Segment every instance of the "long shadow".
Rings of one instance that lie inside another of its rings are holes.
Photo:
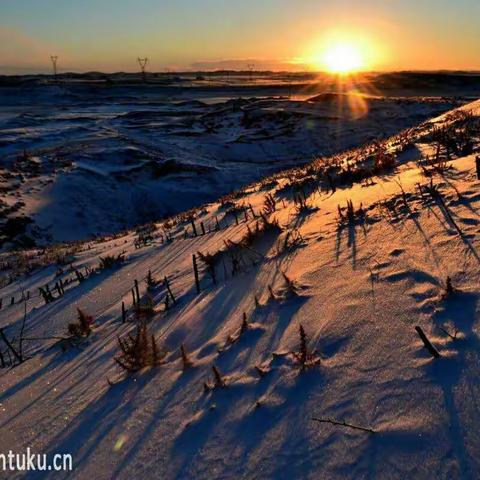
[[[440,201],[436,201],[437,205],[444,216],[446,221],[454,228],[457,229],[457,227],[451,217],[451,213],[447,206],[442,204]],[[472,253],[476,260],[480,263],[480,257],[475,249],[471,243],[462,231],[458,231],[459,235],[468,250]]]
[[[242,394],[251,394],[251,387],[239,384],[233,384],[224,389],[201,395],[197,402],[197,410],[201,412],[201,417],[183,431],[177,438],[173,446],[172,455],[180,463],[177,475],[181,476],[186,473],[195,458],[195,453],[203,447],[208,441],[215,429],[215,425],[228,415],[242,399]],[[180,376],[165,396],[152,417],[149,423],[132,446],[122,462],[116,469],[115,474],[120,474],[134,455],[148,439],[164,416],[164,411],[173,400],[180,395],[183,388],[190,388],[192,381],[191,375],[196,375],[197,383],[201,384],[200,379],[206,372],[199,369],[194,373],[188,372]],[[251,360],[253,347],[263,335],[263,332],[250,331],[228,350],[221,354],[216,362],[221,370],[228,373],[237,359],[240,351],[244,353],[247,348],[252,353],[241,357],[241,365],[235,364],[235,369],[244,369],[251,364]],[[268,312],[278,312],[278,318],[275,322],[275,330],[267,345],[276,345],[290,323],[293,316],[305,301],[306,297],[300,297],[284,304],[262,307],[254,316],[255,321]],[[273,376],[269,375],[264,381],[259,383],[261,389],[267,388]],[[223,319],[225,312],[217,307],[212,306],[216,315]],[[237,305],[231,302],[225,302],[225,308],[229,309]],[[211,338],[212,332],[210,327],[206,337]],[[210,409],[213,401],[218,408]],[[201,339],[200,344],[205,343]]]
[[[128,380],[113,386],[108,390],[94,403],[87,406],[65,430],[52,439],[47,450],[47,455],[51,456],[57,453],[72,453],[77,476],[81,472],[82,466],[87,464],[89,458],[95,451],[104,438],[117,427],[126,421],[134,409],[131,402],[152,378],[152,372],[147,372],[132,381]],[[36,472],[29,472],[25,478],[30,479],[44,478],[44,473]],[[66,471],[64,475],[55,471],[55,478],[69,478]]]
[[[347,246],[351,251],[351,256],[352,266],[354,270],[357,265],[357,235],[356,230],[359,224],[355,223],[349,223],[348,226],[342,225],[337,228],[336,240],[335,245],[335,257],[337,264],[340,257],[341,252],[342,234],[345,229],[347,230]],[[366,237],[367,232],[363,224],[364,229],[363,230]]]
[[[436,383],[440,385],[443,393],[445,407],[450,419],[449,423],[452,448],[453,448],[459,465],[461,478],[476,479],[480,473],[478,459],[474,462],[474,457],[469,453],[464,439],[465,433],[469,428],[468,419],[461,417],[455,399],[455,393],[460,380],[465,375],[476,377],[477,372],[471,372],[472,355],[476,356],[478,362],[480,343],[474,329],[478,299],[476,294],[465,292],[457,292],[445,300],[445,308],[437,313],[434,318],[434,323],[438,325],[446,321],[452,322],[457,329],[465,335],[465,340],[457,340],[449,345],[457,348],[457,356],[453,358],[441,358],[430,364],[430,373]]]

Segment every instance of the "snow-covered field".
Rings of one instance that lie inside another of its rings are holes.
[[[2,241],[17,237],[19,245],[44,244],[54,241],[86,239],[98,234],[114,233],[137,224],[165,217],[202,204],[282,169],[304,164],[321,155],[328,155],[381,138],[385,138],[443,112],[458,104],[454,98],[423,97],[364,96],[355,94],[315,94],[291,97],[272,96],[271,87],[257,86],[250,96],[237,97],[235,91],[220,88],[166,91],[154,86],[100,86],[39,84],[27,87],[0,87],[0,212],[3,224],[10,218],[14,223]],[[31,222],[20,227],[18,217],[27,217]]]
[[[475,156],[479,155],[478,102],[461,107],[465,113],[441,116],[389,139],[284,171],[192,211],[145,228],[88,241],[3,255],[0,326],[17,353],[22,342],[22,364],[2,342],[3,360],[16,366],[0,369],[0,450],[22,452],[28,445],[37,453],[72,453],[75,470],[54,478],[352,478],[476,479],[480,476],[479,287],[480,182],[475,171]],[[164,119],[171,106],[145,107],[122,113],[95,113],[64,148],[73,163],[56,172],[52,186],[51,209],[80,197],[74,185],[93,196],[93,183],[110,181],[121,149],[138,148],[142,154],[161,145],[164,157],[217,171],[212,177],[241,184],[260,179],[278,159],[279,167],[292,166],[294,156],[335,153],[379,136],[397,133],[445,104],[368,100],[368,116],[343,121],[341,132],[325,116],[333,115],[328,102],[291,102],[274,98],[207,105],[192,102],[175,108],[175,118]],[[128,374],[113,360],[122,356],[118,341],[144,321],[157,344],[159,364]],[[55,133],[73,127],[66,111],[53,128],[53,119],[14,137],[30,149],[36,135],[47,142],[45,158],[36,153],[42,166],[55,147]],[[76,320],[78,307],[94,320],[89,336],[73,339],[66,328]],[[174,182],[176,193],[205,188],[209,171]],[[124,185],[138,181],[148,184],[143,166],[141,172],[125,173]],[[103,258],[122,255],[112,268],[98,268]],[[54,300],[46,304],[38,290],[48,284]],[[419,326],[434,346],[429,352],[414,327]],[[156,122],[167,122],[172,135],[157,132]],[[187,117],[189,132],[200,131],[202,136],[173,135],[184,130]],[[199,268],[199,293],[195,283],[192,254]],[[141,308],[132,306],[137,279]],[[113,196],[89,198],[91,203],[115,201]],[[159,190],[168,197],[169,180]],[[302,346],[300,324],[307,337]],[[131,130],[140,143],[133,147]],[[182,361],[181,345],[189,361]],[[242,156],[247,166],[236,166]],[[226,191],[218,185],[213,194]],[[43,478],[38,472],[26,477]],[[35,218],[42,219],[40,206]]]

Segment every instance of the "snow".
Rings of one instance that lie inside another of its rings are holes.
[[[256,87],[257,96],[237,98],[227,89],[219,89],[209,102],[197,100],[203,92],[192,92],[189,101],[180,95],[169,95],[153,87],[144,93],[137,87],[113,87],[105,92],[105,87],[39,85],[28,91],[0,88],[0,100],[5,102],[7,115],[0,119],[0,146],[2,153],[0,174],[13,171],[22,180],[6,188],[2,198],[7,202],[22,202],[15,214],[27,216],[35,222],[26,231],[40,245],[58,241],[85,240],[94,235],[110,234],[146,221],[166,217],[215,200],[220,196],[278,171],[310,162],[314,157],[337,153],[379,138],[385,138],[457,106],[457,100],[437,97],[414,97],[406,98],[333,93],[307,96],[302,99],[269,96],[269,87]],[[30,103],[23,105],[26,97],[35,101],[35,108]],[[9,110],[8,106],[16,100],[19,104]],[[37,158],[33,169],[30,156]]]
[[[456,156],[447,162],[451,168],[432,176],[448,210],[416,186],[430,184],[421,167],[423,157],[435,151],[429,136],[430,122],[413,130],[413,145],[398,152],[396,169],[362,182],[338,187],[336,191],[307,190],[309,208],[299,214],[288,184],[298,185],[308,174],[308,167],[282,172],[262,182],[252,184],[228,201],[261,211],[267,192],[276,198],[276,211],[270,215],[283,227],[260,235],[243,252],[243,271],[232,277],[230,269],[223,270],[220,253],[215,286],[199,258],[201,293],[196,294],[191,255],[225,252],[229,241],[240,242],[249,227],[254,231],[257,220],[239,215],[238,221],[216,200],[193,212],[198,233],[202,220],[208,233],[194,237],[186,215],[171,223],[157,222],[156,238],[147,246],[135,248],[135,230],[70,245],[77,269],[97,267],[101,256],[125,253],[126,261],[112,270],[94,272],[82,282],[67,285],[65,295],[46,305],[37,295],[37,287],[73,276],[66,264],[59,276],[54,261],[28,275],[12,275],[13,282],[3,288],[0,324],[8,337],[18,340],[25,304],[18,299],[21,287],[33,294],[26,306],[26,362],[0,371],[1,428],[0,451],[22,451],[27,445],[37,452],[72,452],[75,472],[56,477],[94,478],[478,478],[480,473],[479,416],[479,268],[480,183],[475,174],[475,153]],[[121,302],[131,309],[131,288],[137,278],[142,298],[146,292],[145,278],[149,269],[155,278],[167,276],[178,303],[163,313],[164,286],[151,291],[158,311],[147,324],[158,343],[169,351],[165,363],[127,376],[113,360],[119,352],[117,337],[135,329],[134,321],[121,322]],[[79,346],[63,351],[54,336],[67,336],[67,324],[75,320],[78,307],[95,317],[93,333]],[[299,351],[299,324],[306,330],[309,351],[320,362],[303,371],[294,353]],[[345,210],[348,201],[365,212],[365,219],[339,225],[338,206]],[[413,328],[419,325],[442,356],[433,360]],[[205,391],[204,382],[213,383],[212,365],[217,366],[227,386]],[[375,433],[314,421],[313,416],[373,429]],[[194,365],[183,373],[179,348],[183,344]],[[285,249],[285,235],[298,230],[303,242]],[[244,311],[251,327],[234,342],[239,332]],[[297,294],[289,293],[283,273],[296,284]],[[446,277],[451,277],[455,292],[445,296]],[[33,250],[33,258],[40,262],[50,251]],[[480,101],[461,108],[480,114]],[[436,125],[448,124],[450,117],[444,115],[434,120]],[[385,202],[396,205],[395,213],[387,214]],[[174,241],[161,241],[166,228]],[[408,209],[403,203],[402,188],[407,195]],[[5,305],[13,294],[17,304]],[[215,230],[217,216],[221,229]]]

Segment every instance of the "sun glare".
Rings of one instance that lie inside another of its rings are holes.
[[[295,63],[308,66],[316,71],[321,71],[344,76],[353,73],[373,68],[381,62],[384,55],[378,46],[378,42],[374,41],[363,32],[340,30],[325,33],[319,38],[313,40],[306,48],[301,56],[296,58]]]
[[[322,59],[322,66],[331,73],[341,74],[345,74],[357,71],[365,67],[364,62],[360,51],[355,45],[346,43],[339,43],[329,47],[325,52]]]

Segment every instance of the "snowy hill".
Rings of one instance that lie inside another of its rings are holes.
[[[44,245],[60,241],[84,240],[96,235],[112,234],[141,223],[166,217],[217,199],[221,195],[282,170],[307,163],[317,156],[338,153],[378,138],[385,138],[458,106],[459,99],[437,97],[391,97],[351,94],[303,94],[302,98],[272,97],[269,87],[257,87],[257,97],[237,98],[228,90],[179,92],[173,97],[158,88],[116,88],[43,85],[26,92],[20,88],[0,89],[0,121],[0,227],[10,220],[9,235],[0,235],[0,247]]]
[[[0,325],[12,348],[0,341],[5,368],[0,369],[1,451],[22,451],[28,446],[38,453],[72,453],[75,478],[478,478],[480,474],[479,348],[480,294],[479,279],[480,185],[474,165],[479,150],[480,101],[378,142],[276,174],[196,210],[119,235],[1,256],[4,280]],[[141,352],[128,358],[130,332]],[[29,472],[26,478],[42,478],[45,473]],[[56,473],[55,478],[72,478],[72,473]],[[198,269],[198,286],[194,276],[193,255]],[[419,326],[429,349],[415,329]]]

